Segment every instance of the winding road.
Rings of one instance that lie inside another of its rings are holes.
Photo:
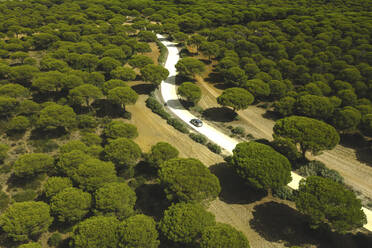
[[[168,57],[164,67],[169,71],[169,75],[167,79],[161,83],[160,89],[164,102],[167,103],[167,107],[179,118],[185,123],[198,132],[206,136],[208,139],[217,144],[224,149],[229,153],[232,154],[232,151],[239,142],[232,138],[219,131],[204,121],[203,127],[196,127],[190,123],[190,120],[197,117],[193,115],[187,110],[183,107],[178,98],[176,86],[175,82],[175,78],[177,73],[175,66],[180,58],[178,49],[175,43],[168,41],[164,36],[157,34],[158,39],[160,40],[162,44],[166,46],[168,50]],[[292,172],[291,171],[292,181],[287,185],[293,189],[298,189],[300,180],[304,178]],[[363,210],[367,217],[367,224],[363,227],[372,232],[372,211],[363,207]]]

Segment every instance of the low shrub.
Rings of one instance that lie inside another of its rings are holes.
[[[132,114],[130,112],[126,111],[125,111],[122,116],[124,119],[131,120]]]
[[[221,152],[221,147],[218,145],[214,143],[209,142],[207,145],[208,149],[217,154],[220,154]]]
[[[179,131],[183,133],[189,133],[189,129],[179,120],[175,118],[169,118],[167,121],[168,124],[172,126]]]
[[[35,149],[35,152],[40,153],[48,153],[54,151],[59,147],[57,143],[55,141],[46,139],[47,140],[43,140],[44,139],[40,140],[32,140],[32,145]]]
[[[207,141],[207,138],[203,135],[201,134],[191,133],[190,132],[189,137],[198,143],[205,145]]]
[[[156,43],[159,49],[160,53],[159,57],[158,58],[158,62],[159,64],[164,66],[165,63],[167,59],[168,55],[168,49],[158,40],[157,39]]]
[[[294,197],[293,190],[287,186],[284,186],[280,188],[273,191],[273,196],[280,198],[280,199],[293,201],[294,199]]]
[[[315,160],[313,160],[298,169],[299,174],[305,177],[310,176],[318,176],[326,178],[329,178],[339,183],[343,183],[344,179],[343,178],[337,171],[327,168],[325,164],[319,161]]]
[[[151,97],[149,97],[146,101],[146,106],[152,110],[152,112],[156,113],[157,114],[163,118],[163,119],[167,120],[171,118],[170,114],[165,111],[162,104],[158,102],[155,98]]]
[[[232,127],[231,131],[233,134],[242,135],[246,132],[245,131],[243,127],[238,126],[233,128]]]
[[[9,197],[5,192],[1,191],[0,192],[0,212],[1,212],[7,208],[10,201]]]
[[[78,115],[77,117],[78,123],[78,127],[82,129],[96,128],[98,124],[98,123],[95,118],[96,117],[84,114],[82,115]]]
[[[62,237],[60,233],[53,233],[48,240],[48,245],[53,247],[57,247],[61,244],[62,240]]]
[[[35,199],[38,195],[36,191],[29,189],[24,191],[19,192],[12,196],[13,200],[17,202],[31,201]]]

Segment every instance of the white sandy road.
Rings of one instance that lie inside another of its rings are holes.
[[[187,110],[182,106],[178,99],[175,82],[175,77],[177,73],[175,66],[179,59],[179,52],[176,43],[171,42],[165,39],[165,37],[159,34],[156,35],[162,43],[167,47],[168,51],[168,56],[167,60],[165,64],[165,68],[169,71],[169,76],[166,80],[162,82],[160,87],[162,96],[165,103],[167,103],[168,108],[179,118],[192,128],[198,132],[204,135],[209,139],[223,148],[231,154],[232,154],[232,151],[239,142],[224,134],[205,122],[203,122],[203,127],[196,127],[190,123],[190,120],[197,117],[193,115]],[[293,189],[298,189],[300,180],[304,178],[292,172],[291,171],[292,181],[287,185]],[[367,229],[367,230],[372,231],[372,211],[366,208],[362,208],[367,217],[367,224],[363,227]]]

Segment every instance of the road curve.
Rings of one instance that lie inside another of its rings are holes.
[[[217,144],[231,154],[232,154],[232,151],[239,142],[224,134],[213,127],[204,121],[202,127],[196,127],[190,123],[190,120],[197,117],[193,115],[187,110],[183,107],[178,98],[177,91],[175,83],[175,77],[177,73],[175,66],[180,58],[178,48],[176,47],[176,43],[168,41],[164,36],[157,34],[157,38],[159,39],[161,43],[167,47],[168,51],[168,57],[164,66],[169,72],[168,78],[161,83],[160,88],[161,94],[165,103],[167,103],[167,107],[179,118],[185,123],[198,132],[206,136],[210,140]],[[292,181],[287,185],[293,189],[298,189],[300,180],[304,178],[295,173],[291,172]],[[363,210],[367,217],[367,224],[363,227],[372,232],[372,211],[363,207]]]

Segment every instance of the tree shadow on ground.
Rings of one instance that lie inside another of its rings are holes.
[[[269,110],[267,110],[263,115],[262,113],[262,117],[266,119],[271,119],[269,120],[277,121],[279,119],[284,118],[280,116],[280,115],[273,111]]]
[[[216,72],[212,72],[210,73],[209,73],[208,77],[205,78],[205,81],[213,84],[222,83],[223,81],[223,79],[221,75],[219,75],[221,74]]]
[[[372,241],[371,236],[362,233],[354,234],[346,234],[344,235],[329,231],[328,229],[311,229],[308,224],[306,217],[294,209],[286,205],[272,201],[261,204],[254,207],[253,218],[250,222],[250,226],[264,238],[271,242],[280,242],[284,243],[286,247],[297,246],[301,246],[310,244],[315,245],[319,248],[329,248],[333,247],[342,248],[348,248],[371,247]]]
[[[96,115],[101,118],[104,117],[118,118],[122,117],[124,118],[126,117],[126,113],[129,113],[119,106],[107,100],[103,99],[98,99],[100,100],[96,100],[93,104],[93,106],[96,110]]]
[[[233,110],[226,107],[213,107],[203,111],[202,116],[206,119],[211,121],[222,122],[230,122],[234,120],[237,114]]]
[[[28,190],[28,189],[32,190],[36,190],[40,188],[42,184],[42,183],[46,176],[45,174],[41,174],[37,176],[33,177],[23,178],[18,177],[13,174],[7,179],[8,190],[11,190],[15,188],[21,188],[24,190]]]
[[[158,221],[162,218],[164,211],[170,206],[170,202],[167,199],[163,189],[159,184],[143,184],[135,190],[137,197],[135,208],[144,214],[154,217],[155,220]]]
[[[205,59],[198,59],[206,65],[209,65],[213,62],[211,60]]]
[[[152,84],[140,84],[136,85],[130,87],[135,91],[136,91],[137,94],[142,95],[149,95],[156,87]]]
[[[178,74],[175,77],[175,84],[178,85],[182,84],[184,82],[191,82],[195,83],[196,81],[196,80],[190,77],[185,76]]]
[[[356,153],[356,156],[358,160],[359,161],[368,165],[368,166],[372,166],[372,140],[367,140],[364,136],[359,133],[347,134],[341,134],[340,137],[340,144],[343,146],[354,149]]]
[[[21,130],[23,131],[8,130],[10,131],[6,131],[7,136],[10,140],[15,141],[22,139],[25,134],[26,131]]]
[[[218,177],[221,187],[221,192],[219,196],[220,200],[229,204],[248,204],[253,202],[258,201],[265,197],[267,194],[265,191],[252,188],[247,185],[232,169],[227,166],[227,163],[221,163],[210,166],[209,168],[212,173]]]
[[[54,139],[59,138],[67,134],[68,134],[65,129],[66,128],[60,127],[58,128],[47,130],[39,128],[34,129],[31,131],[30,140],[39,140]]]

